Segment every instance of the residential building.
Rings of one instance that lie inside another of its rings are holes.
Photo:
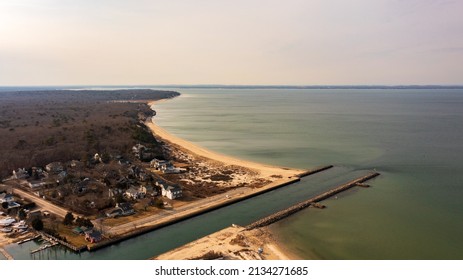
[[[46,171],[57,174],[65,170],[61,162],[53,162],[48,164],[45,167]]]
[[[166,184],[165,184],[161,186],[162,191],[162,195],[172,200],[182,197],[182,190],[178,185],[174,185],[170,186]]]
[[[91,243],[96,243],[102,240],[102,236],[100,232],[95,230],[90,230],[92,231],[86,231],[85,234],[85,240]]]

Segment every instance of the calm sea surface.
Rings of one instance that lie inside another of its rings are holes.
[[[327,202],[328,209],[320,211],[309,209],[271,227],[285,244],[303,257],[314,257],[330,259],[463,259],[463,164],[463,90],[320,90],[185,90],[178,99],[158,105],[159,123],[172,133],[215,151],[262,162],[301,168],[307,168],[323,164],[332,164],[354,170],[375,169],[383,174],[372,183],[372,188],[359,190]]]
[[[353,189],[323,203],[328,206],[325,210],[307,209],[272,226],[272,230],[288,248],[304,258],[339,259],[463,259],[463,105],[463,90],[322,89],[287,90],[283,89],[180,89],[182,96],[155,106],[157,122],[171,133],[218,152],[263,163],[301,168],[307,168],[334,163],[334,169],[307,178],[298,183],[234,205],[144,235],[92,253],[76,255],[57,247],[42,255],[30,256],[30,249],[39,246],[33,243],[9,246],[7,250],[17,259],[41,258],[62,259],[142,259],[156,255],[235,223],[244,225],[375,169],[383,175],[370,182],[372,187],[368,189]]]

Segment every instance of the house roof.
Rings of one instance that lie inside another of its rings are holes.
[[[83,232],[83,230],[79,227],[75,227],[72,231],[79,234]]]
[[[123,203],[119,203],[117,207],[118,207],[124,212],[130,211],[134,209],[133,208],[131,204],[129,203],[125,202]]]
[[[11,194],[3,193],[1,194],[0,195],[0,200],[4,200],[13,198],[13,195]]]
[[[171,192],[174,191],[181,191],[181,188],[177,185],[171,185],[173,186],[169,186],[165,187],[166,190],[170,190]]]
[[[133,187],[129,188],[127,191],[126,189],[126,193],[133,194],[131,195],[136,195],[140,192],[139,191],[137,188]]]
[[[118,208],[115,208],[110,210],[106,213],[109,215],[120,214],[122,214],[122,209]]]
[[[86,236],[89,237],[96,239],[101,239],[102,237],[101,233],[99,231],[93,230],[91,231],[86,232]]]

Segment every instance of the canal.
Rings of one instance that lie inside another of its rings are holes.
[[[32,241],[20,245],[14,244],[6,246],[5,249],[16,259],[82,259],[86,260],[99,259],[113,260],[112,259],[134,260],[147,259],[183,245],[234,224],[245,226],[257,220],[307,199],[310,197],[370,172],[366,170],[355,170],[343,167],[336,167],[329,170],[303,178],[301,181],[247,200],[215,210],[210,212],[124,241],[96,251],[77,254],[61,246],[57,246],[32,255],[30,252],[40,246],[40,241]],[[357,190],[347,191],[347,195]],[[324,211],[315,209],[312,211]]]

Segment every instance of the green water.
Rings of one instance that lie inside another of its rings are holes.
[[[215,151],[238,157],[270,164],[301,168],[308,168],[328,164],[337,165],[334,169],[308,177],[298,183],[111,246],[92,253],[74,254],[57,246],[39,255],[30,256],[30,250],[39,246],[31,242],[8,246],[7,250],[17,259],[145,259],[187,243],[235,223],[245,225],[335,186],[365,174],[374,168],[383,174],[371,182],[372,188],[353,189],[324,202],[329,207],[323,210],[307,209],[270,227],[284,244],[303,258],[340,259],[463,259],[463,203],[463,90],[395,90],[389,89],[337,90],[231,89],[181,89],[182,96],[156,106],[158,123],[172,133]]]
[[[463,166],[463,92],[459,90],[216,90],[187,90],[176,100],[157,105],[159,124],[175,134],[213,150],[247,159],[280,165],[303,168],[324,164],[333,164],[354,169],[376,169],[383,175],[375,180],[371,189],[364,190],[327,202],[328,208],[322,211],[304,211],[273,226],[273,230],[287,246],[304,258],[343,259],[463,259]]]

